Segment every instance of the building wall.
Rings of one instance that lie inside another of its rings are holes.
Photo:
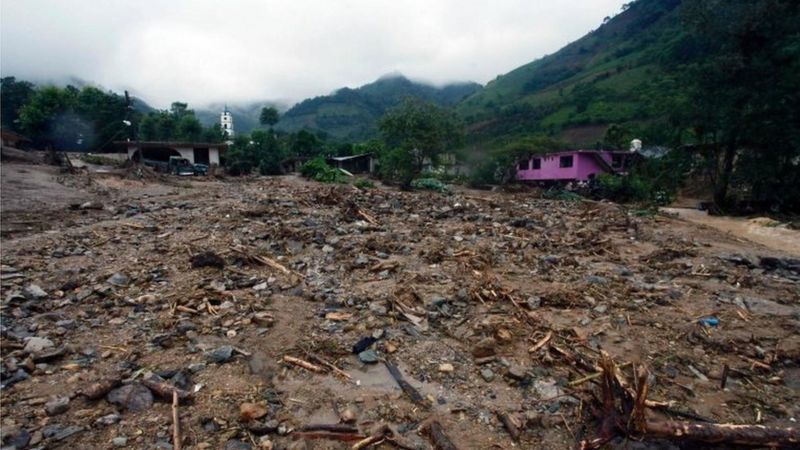
[[[172,146],[171,148],[175,150],[184,158],[188,160],[193,164],[195,163],[194,154],[194,147]],[[220,152],[218,147],[208,147],[209,157],[209,161],[211,165],[220,165]],[[129,146],[127,149],[127,153],[128,159],[133,159],[134,153],[138,150],[138,146]]]
[[[578,175],[578,168],[580,164],[580,154],[576,153],[559,153],[548,155],[539,155],[529,159],[529,170],[517,170],[517,179],[525,181],[562,180],[570,180],[577,179]],[[573,156],[573,163],[572,167],[564,168],[560,167],[560,160],[561,156],[569,156]],[[537,158],[541,161],[541,169],[533,169],[533,160]]]
[[[212,148],[209,148],[209,159],[210,165],[220,165],[220,158],[219,149],[214,147],[210,147]]]

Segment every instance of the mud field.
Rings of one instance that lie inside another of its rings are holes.
[[[648,408],[638,411],[653,423],[754,424],[795,428],[800,412],[800,267],[791,255],[668,216],[639,217],[612,203],[545,201],[532,194],[459,190],[451,194],[399,191],[384,187],[362,191],[346,185],[325,185],[292,178],[162,180],[83,173],[63,175],[43,166],[2,164],[2,448],[262,449],[439,448],[482,449],[598,447],[608,440],[611,448],[733,448],[733,443],[708,444],[632,431],[626,397],[646,384]],[[621,406],[603,404],[605,383],[622,381],[615,391]],[[179,417],[179,442],[175,442],[174,414]]]

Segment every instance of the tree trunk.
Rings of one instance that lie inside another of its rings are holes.
[[[715,185],[714,197],[714,201],[717,206],[725,206],[730,182],[731,175],[733,171],[736,148],[735,143],[731,142],[726,145],[724,149],[722,166]]]

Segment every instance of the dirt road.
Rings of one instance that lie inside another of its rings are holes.
[[[184,449],[347,449],[382,425],[389,426],[394,436],[372,448],[433,448],[426,427],[434,419],[459,449],[520,448],[574,449],[578,441],[598,435],[598,422],[591,414],[598,379],[569,384],[595,372],[601,349],[621,364],[642,364],[652,372],[650,399],[675,401],[673,409],[719,422],[792,426],[800,416],[800,272],[762,247],[683,220],[664,217],[636,218],[614,203],[542,201],[529,195],[464,191],[449,195],[311,183],[292,177],[181,181],[81,174],[61,176],[41,167],[16,168],[3,164],[2,321],[3,444],[23,448],[172,448],[172,391],[176,387],[187,392],[178,409]],[[614,448],[697,448],[696,444],[657,441],[627,442],[617,438]],[[383,361],[389,362],[418,394],[402,389]],[[500,416],[519,427],[519,443],[514,442]],[[337,425],[339,432],[318,431],[318,424]],[[18,227],[21,220],[42,221],[43,226]],[[719,388],[724,366],[729,367],[725,389]]]
[[[772,251],[782,253],[800,258],[800,231],[773,225],[769,220],[718,216],[709,216],[706,212],[695,209],[681,208],[663,208],[665,212],[677,214],[680,218],[694,223],[711,227],[735,237],[749,240],[762,245]]]

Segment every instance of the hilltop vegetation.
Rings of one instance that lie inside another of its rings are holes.
[[[661,105],[672,89],[672,80],[664,74],[663,65],[677,62],[685,58],[681,45],[684,34],[679,11],[680,0],[643,0],[630,3],[622,13],[605,21],[600,27],[555,53],[520,67],[488,83],[485,88],[466,99],[457,106],[458,113],[468,121],[474,140],[483,141],[539,132],[559,137],[575,145],[592,145],[602,139],[608,124],[621,124],[640,128],[662,141],[657,123],[662,115]]]
[[[319,131],[337,140],[354,142],[376,137],[378,133],[377,122],[389,109],[398,105],[407,97],[429,101],[441,106],[451,106],[481,88],[477,83],[456,83],[438,87],[412,81],[401,75],[392,75],[355,89],[343,88],[330,95],[304,100],[285,112],[277,128],[288,131],[296,131],[304,128],[315,131]]]

